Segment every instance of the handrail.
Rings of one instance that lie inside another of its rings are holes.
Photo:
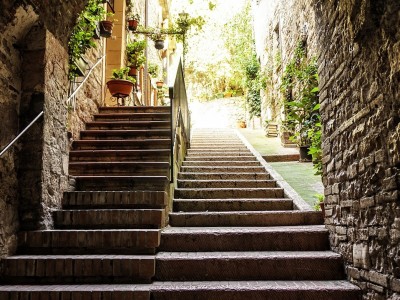
[[[180,60],[176,70],[176,74],[174,80],[172,81],[173,85],[169,87],[169,97],[171,101],[171,117],[172,115],[171,124],[171,168],[170,181],[174,183],[175,168],[178,169],[190,144],[190,116],[188,104],[182,64],[182,60]]]
[[[0,158],[19,138],[40,118],[44,113],[43,109],[34,119],[31,123],[27,126],[3,149],[0,153]],[[92,72],[95,67],[104,59],[106,55],[103,55],[89,70],[88,74],[86,74],[83,80],[78,86],[75,90],[68,98],[66,102],[68,103],[77,93],[83,85],[87,80],[89,76]]]

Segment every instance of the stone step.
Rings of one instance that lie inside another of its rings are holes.
[[[217,146],[211,145],[207,145],[209,146],[191,146],[189,150],[189,153],[191,153],[195,151],[238,151],[249,151],[250,154],[250,150],[243,145],[237,145],[239,146],[231,145],[219,145],[221,146],[215,145]]]
[[[112,106],[114,107],[108,106],[110,107],[99,107],[99,113],[103,114],[128,113],[170,113],[171,107],[169,106]]]
[[[70,209],[107,208],[117,208],[121,209],[128,208],[157,208],[161,209],[166,207],[167,203],[167,193],[154,191],[108,191],[106,192],[94,191],[80,192],[65,192],[62,201],[62,207],[66,209]]]
[[[160,251],[168,251],[172,252],[179,251],[189,252],[206,251],[210,252],[213,251],[219,252],[220,251],[322,251],[329,250],[329,232],[324,226],[316,225],[310,226],[291,226],[269,227],[175,227],[167,227],[162,231],[161,236]]]
[[[177,179],[177,188],[187,188],[191,189],[200,188],[272,188],[277,187],[276,180],[217,180],[185,180]]]
[[[151,139],[129,140],[124,139],[110,140],[77,140],[73,142],[72,147],[75,150],[122,150],[145,149],[155,149],[168,150],[171,146],[171,142],[170,138],[165,138],[161,139]]]
[[[153,300],[186,300],[190,299],[203,300],[295,300],[361,300],[361,292],[359,288],[349,282],[342,280],[334,280],[324,281],[320,280],[312,281],[305,281],[300,281],[211,281],[155,282],[152,286],[151,296]]]
[[[193,227],[206,227],[229,226],[285,226],[308,225],[319,225],[323,224],[323,217],[321,212],[315,211],[266,211],[262,212],[258,211],[232,211],[228,212],[171,212],[169,215],[169,224],[172,226],[182,227],[186,226]]]
[[[190,172],[178,172],[178,179],[199,180],[265,180],[270,179],[270,175],[266,172],[254,173],[233,173],[235,172],[227,173],[210,173]]]
[[[150,300],[150,296],[149,285],[145,284],[98,284],[94,285],[86,284],[66,284],[62,285],[6,285],[0,286],[0,299],[9,300],[29,300],[51,300],[55,299],[70,300],[97,300],[99,299],[104,300],[108,299],[121,300],[126,300],[130,299],[139,300]]]
[[[1,265],[3,271],[1,279],[3,283],[24,284],[34,283],[39,284],[95,283],[138,283],[140,282],[149,283],[155,274],[155,259],[154,255],[143,255],[139,256],[133,255],[15,255],[7,258],[1,261]]]
[[[121,176],[108,175],[92,176],[75,176],[76,186],[76,191],[145,191],[159,191],[166,192],[169,188],[169,173],[168,176]]]
[[[303,251],[293,252],[289,251],[255,252],[250,252],[160,252],[156,254],[156,274],[155,279],[162,281],[199,281],[214,280],[219,281],[236,280],[240,281],[247,280],[337,280],[344,279],[344,273],[342,260],[340,255],[330,251]]]
[[[171,129],[171,121],[96,121],[94,122],[86,122],[86,130],[124,130],[145,129]]]
[[[168,121],[172,118],[170,112],[143,112],[133,113],[125,112],[123,113],[104,113],[96,114],[92,117],[94,117],[94,121],[136,121],[141,120],[141,121],[145,120],[152,121]]]
[[[254,199],[248,198],[250,199],[174,199],[173,205],[174,211],[179,212],[223,211],[260,211],[285,210],[293,210],[293,201],[287,198],[277,199]]]
[[[143,149],[139,150],[74,150],[70,151],[69,157],[70,162],[83,161],[138,161],[169,162],[170,158],[170,149]]]
[[[236,137],[226,138],[215,138],[209,137],[211,138],[192,138],[191,140],[191,144],[212,144],[216,143],[221,144],[228,144],[232,143],[239,144],[243,145],[243,143],[240,139]]]
[[[18,253],[23,254],[83,254],[127,254],[154,253],[160,242],[160,229],[115,229],[99,230],[44,230],[24,232],[20,232],[18,236]]]
[[[201,151],[195,151],[188,149],[188,153],[186,157],[186,159],[193,157],[207,157],[211,158],[216,157],[223,157],[227,156],[227,157],[231,156],[236,157],[247,157],[250,155],[252,155],[250,151],[249,150],[241,151],[223,151],[219,150]]]
[[[80,136],[82,140],[109,140],[128,139],[126,140],[133,139],[147,139],[151,138],[156,139],[169,138],[171,135],[171,129],[149,129],[147,130],[84,130],[80,132]]]
[[[265,168],[261,166],[249,166],[251,167],[243,166],[234,166],[236,167],[225,166],[182,166],[180,170],[181,172],[188,173],[259,173],[266,172]]]
[[[70,175],[74,176],[83,175],[94,175],[98,176],[103,175],[103,176],[110,175],[123,175],[142,176],[140,175],[149,176],[169,176],[169,162],[69,162],[69,171]]]
[[[212,161],[187,161],[187,160],[183,162],[182,166],[195,166],[193,167],[202,166],[210,167],[217,166],[233,166],[231,167],[238,166],[259,166],[261,165],[259,161],[240,161],[242,160],[236,161],[216,161],[218,160]]]
[[[185,161],[232,161],[257,161],[256,157],[252,156],[198,156],[188,155],[187,157],[186,155]]]
[[[214,141],[200,142],[192,141],[191,139],[191,149],[196,148],[203,147],[207,148],[212,147],[245,147],[245,145],[240,141],[225,141],[227,142],[221,141]]]
[[[232,198],[284,198],[284,192],[282,188],[203,188],[191,189],[175,188],[174,199],[209,199]]]
[[[53,211],[53,215],[55,227],[63,229],[68,228],[81,229],[110,228],[114,229],[119,228],[161,228],[165,226],[165,213],[164,209],[91,209],[69,210],[57,210]]]

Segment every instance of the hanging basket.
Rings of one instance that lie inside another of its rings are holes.
[[[113,25],[113,22],[104,20],[105,21],[100,21],[100,35],[103,37],[107,38],[111,37]]]
[[[162,50],[164,47],[164,40],[156,40],[155,43],[155,48],[159,50]]]
[[[107,86],[109,90],[111,95],[114,97],[120,98],[124,98],[130,95],[133,89],[134,84],[130,81],[121,79],[112,79],[107,82]]]
[[[139,23],[138,20],[134,19],[130,19],[129,21],[128,19],[128,27],[130,31],[136,31],[138,24]]]

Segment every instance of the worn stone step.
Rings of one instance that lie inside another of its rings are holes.
[[[293,210],[293,201],[287,198],[267,199],[253,199],[250,198],[246,199],[174,199],[173,205],[174,211],[179,212],[190,212],[213,211],[244,211],[289,210]]]
[[[62,207],[66,209],[77,208],[81,209],[96,208],[117,208],[121,209],[128,208],[156,208],[163,209],[167,204],[167,193],[155,191],[107,191],[103,192],[99,191],[82,191],[80,192],[65,192],[62,201]]]
[[[156,274],[155,279],[162,281],[194,281],[215,280],[219,281],[234,280],[336,280],[344,279],[344,273],[342,260],[340,255],[330,251],[300,251],[294,252],[290,251],[252,252],[247,251],[245,252],[159,252],[156,256]]]
[[[152,300],[186,300],[190,299],[203,300],[296,300],[361,300],[361,292],[359,288],[352,284],[344,280],[334,280],[324,281],[320,280],[310,281],[303,281],[191,281],[155,282],[151,288]]]
[[[103,140],[132,139],[150,139],[148,138],[158,139],[167,138],[171,136],[171,129],[149,129],[147,130],[84,130],[80,132],[80,136],[82,140]]]
[[[140,139],[136,140],[118,139],[114,140],[110,139],[106,140],[78,140],[74,141],[72,145],[72,149],[79,150],[105,150],[109,149],[114,150],[122,150],[145,149],[162,149],[166,150],[170,149],[171,145],[171,138],[164,138],[162,139]]]
[[[115,150],[74,150],[70,151],[69,157],[70,162],[83,161],[140,161],[169,162],[170,158],[170,149],[152,149],[130,150]]]
[[[321,212],[315,211],[266,211],[262,212],[258,211],[232,211],[228,212],[171,212],[169,215],[170,225],[181,227],[187,226],[198,227],[236,226],[284,226],[307,225],[319,225],[323,224],[323,218]]]
[[[248,167],[246,166],[236,166],[232,167],[228,166],[182,166],[180,170],[181,172],[188,173],[259,173],[266,172],[265,168],[261,166],[252,166]]]
[[[5,258],[1,263],[3,272],[1,278],[3,283],[25,284],[34,283],[38,284],[83,283],[137,283],[142,282],[149,283],[155,272],[155,255],[51,255],[18,255]]]
[[[76,183],[76,190],[79,191],[148,191],[161,191],[163,192],[168,190],[169,182],[169,173],[168,176],[125,176],[121,175],[117,176],[111,175],[98,175],[100,176],[91,175],[83,176],[85,175],[74,176]]]
[[[256,157],[252,156],[198,156],[188,155],[187,157],[186,155],[185,161],[232,161],[257,161]]]
[[[272,188],[277,187],[276,180],[217,180],[187,180],[177,179],[177,188],[188,188],[190,189],[195,188]]]
[[[171,122],[167,120],[168,121],[148,121],[104,121],[86,122],[86,130],[124,130],[145,129],[171,129]]]
[[[306,251],[322,251],[329,250],[329,231],[323,226],[315,225],[309,226],[288,226],[266,227],[167,227],[162,231],[161,236],[160,251],[168,251],[172,252],[179,251],[189,252],[206,251]]]
[[[182,166],[196,166],[194,167],[201,166],[205,166],[209,167],[218,166],[233,166],[231,167],[238,166],[259,166],[261,165],[259,161],[240,161],[242,160],[236,161],[223,161],[225,160],[219,161],[216,160],[212,161],[189,161],[187,160],[183,162]]]
[[[94,175],[98,176],[103,175],[127,175],[138,176],[142,175],[153,176],[169,176],[169,162],[69,162],[69,171],[70,175],[74,176],[83,175]]]
[[[110,114],[121,113],[170,113],[172,107],[168,106],[109,106],[107,107],[99,107],[99,113],[103,114],[107,114],[112,113]]]
[[[206,147],[204,148],[221,147],[245,147],[245,146],[240,140],[236,141],[217,141],[219,140],[211,141],[199,142],[198,140],[197,142],[191,140],[191,149],[195,148]]]
[[[164,209],[81,209],[67,210],[55,210],[53,213],[54,222],[56,228],[69,228],[80,229],[89,228],[87,229],[104,228],[161,228],[165,226],[165,213]]]
[[[186,157],[186,159],[193,157],[211,157],[209,158],[218,157],[230,156],[237,157],[246,157],[253,154],[248,150],[240,151],[242,150],[236,151],[223,151],[219,150],[201,151],[195,151],[188,149],[188,153]]]
[[[156,247],[158,247],[160,242],[160,229],[98,229],[96,230],[44,230],[24,232],[20,232],[18,236],[18,252],[21,254],[127,254],[154,253]]]
[[[215,173],[209,172],[211,173],[189,172],[178,172],[178,179],[199,180],[265,180],[270,179],[270,175],[266,172],[254,173],[236,173],[232,172],[228,173]]]
[[[184,188],[176,188],[175,190],[174,197],[177,199],[209,199],[232,198],[284,198],[284,192],[282,188],[198,188],[194,189]]]
[[[140,120],[159,121],[166,121],[171,119],[171,114],[168,112],[140,112],[134,113],[125,112],[121,113],[105,113],[95,114],[93,117],[95,121],[136,121]]]
[[[83,299],[92,300],[129,300],[150,300],[150,292],[148,284],[97,284],[93,285],[87,284],[63,284],[59,285],[4,285],[0,286],[0,299],[9,300],[20,300],[24,299],[37,300],[54,300],[52,299],[73,300]]]
[[[197,151],[229,151],[245,151],[249,149],[243,145],[226,145],[228,144],[222,145],[215,145],[215,146],[211,144],[212,145],[204,146],[191,146],[189,150],[189,154],[190,153]]]

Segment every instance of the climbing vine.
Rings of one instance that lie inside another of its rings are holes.
[[[320,108],[319,101],[318,76],[317,72],[318,68],[315,58],[309,59],[307,58],[305,42],[299,41],[295,50],[293,57],[285,69],[282,79],[281,88],[284,98],[284,109],[286,118],[282,125],[291,133],[291,140],[295,142],[300,146],[309,146],[317,174],[321,174],[322,165],[321,162],[322,155],[321,148],[321,133],[322,129],[319,108]]]

